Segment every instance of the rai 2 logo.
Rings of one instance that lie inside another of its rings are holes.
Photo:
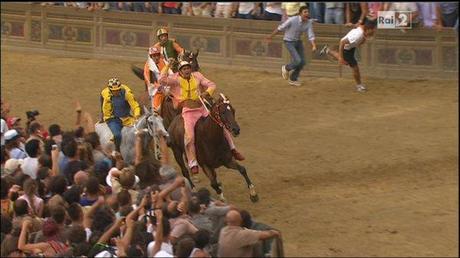
[[[412,13],[409,11],[379,11],[378,13],[377,24],[377,28],[380,29],[411,29],[412,27]]]

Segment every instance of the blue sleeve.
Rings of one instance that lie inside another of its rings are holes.
[[[288,19],[283,23],[279,25],[277,29],[279,30],[277,31],[283,31],[287,28],[290,27],[292,19],[290,18]]]
[[[309,41],[314,41],[315,39],[315,35],[313,29],[313,23],[310,19],[307,29],[307,32]]]

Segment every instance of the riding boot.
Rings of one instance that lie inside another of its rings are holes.
[[[232,149],[232,154],[233,156],[236,160],[241,161],[245,160],[245,157],[235,149]]]

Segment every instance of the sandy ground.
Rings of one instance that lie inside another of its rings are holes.
[[[243,162],[257,187],[261,202],[255,204],[251,203],[242,177],[235,172],[222,168],[218,170],[227,199],[238,206],[249,210],[257,220],[282,230],[287,256],[458,256],[458,81],[416,81],[364,79],[370,90],[364,94],[354,92],[352,78],[309,78],[306,70],[300,75],[305,85],[297,89],[290,86],[277,73],[238,71],[230,71],[203,65],[203,74],[218,84],[218,89],[228,95],[237,111],[237,119],[241,127],[241,136],[236,139],[236,144],[247,160]],[[25,110],[38,109],[42,114],[39,119],[46,124],[56,122],[68,129],[72,128],[75,118],[74,101],[79,99],[84,109],[97,117],[99,93],[110,77],[117,76],[139,95],[145,86],[131,73],[128,62],[55,57],[2,51],[1,64],[1,84],[2,98],[12,103],[12,113],[25,119]],[[209,186],[207,179],[202,175],[201,185]]]

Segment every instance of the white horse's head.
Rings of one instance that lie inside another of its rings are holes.
[[[168,139],[169,135],[163,124],[163,120],[158,114],[150,112],[150,110],[149,110],[144,106],[144,115],[141,119],[140,118],[136,124],[137,131],[138,130],[143,130],[147,132],[153,137],[158,134],[160,136],[167,137]]]
[[[158,134],[161,136],[168,138],[169,136],[169,134],[165,128],[163,122],[163,120],[158,114],[154,113],[149,116],[147,120],[148,120],[149,127],[148,125],[149,131],[149,133],[152,135]]]

